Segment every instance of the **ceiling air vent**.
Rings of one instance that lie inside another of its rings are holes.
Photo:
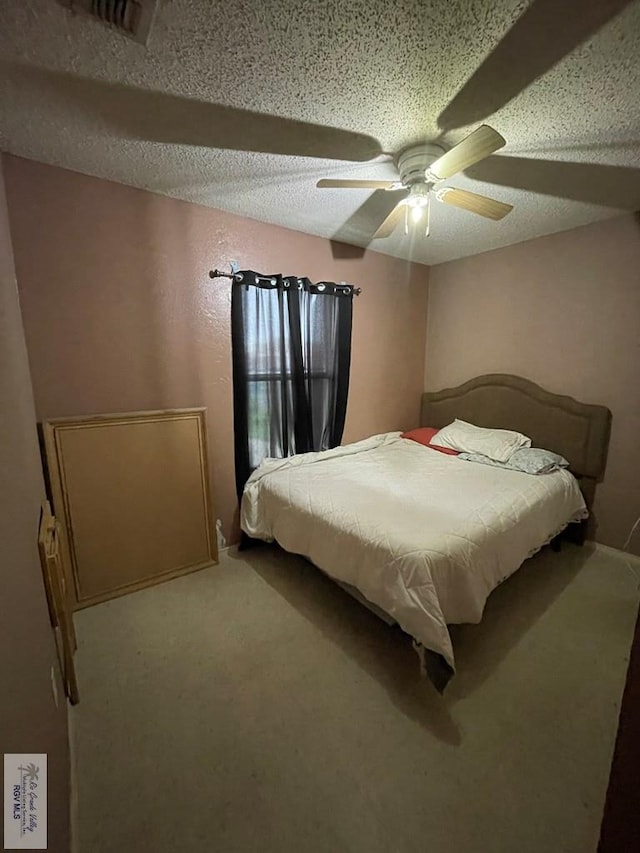
[[[157,0],[58,0],[61,4],[74,12],[80,12],[89,15],[114,28],[123,34],[144,44],[147,40],[157,5]]]

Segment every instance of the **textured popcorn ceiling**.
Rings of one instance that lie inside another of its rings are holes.
[[[564,8],[575,0],[536,0],[538,8],[556,9],[541,25],[524,27],[533,8],[523,0],[277,0],[162,0],[146,48],[90,19],[70,13],[53,0],[0,0],[0,148],[11,153],[319,235],[366,245],[390,196],[357,190],[317,190],[314,183],[321,177],[395,178],[391,154],[416,141],[439,139],[450,147],[484,119],[508,140],[504,151],[447,183],[513,203],[516,209],[499,224],[440,204],[434,205],[430,239],[415,233],[372,242],[371,249],[432,264],[562,230],[640,208],[640,3],[634,2],[567,48],[570,52],[553,65],[553,51],[589,19],[589,9],[616,4],[615,0],[583,0],[584,11],[572,23]],[[515,23],[518,40],[503,70],[486,61]],[[480,118],[474,118],[468,105],[441,114],[477,70],[480,84],[468,99]],[[522,79],[529,85],[494,112],[491,99]]]

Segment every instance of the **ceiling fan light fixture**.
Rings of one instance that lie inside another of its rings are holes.
[[[419,223],[426,214],[425,236],[429,236],[430,230],[430,186],[426,184],[415,184],[411,187],[409,196],[402,203],[405,207],[405,236],[409,231],[409,216],[414,224]]]
[[[429,202],[429,197],[430,187],[426,184],[422,183],[418,183],[411,186],[408,197],[404,201],[405,204],[414,209],[420,209],[427,206]]]

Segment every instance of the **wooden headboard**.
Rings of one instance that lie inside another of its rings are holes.
[[[509,374],[490,374],[474,378],[457,387],[434,392],[425,392],[422,397],[421,424],[425,426],[442,427],[457,418],[473,423],[479,426],[517,430],[531,437],[533,446],[551,450],[565,457],[570,462],[570,470],[578,479],[588,507],[592,509],[596,483],[603,479],[606,464],[612,417],[610,410],[604,406],[581,403],[570,397],[549,392],[529,380]]]

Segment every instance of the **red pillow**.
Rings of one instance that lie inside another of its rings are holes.
[[[410,439],[447,455],[459,455],[459,451],[431,444],[431,440],[439,430],[436,428],[426,427],[418,428],[402,433],[401,437]]]

